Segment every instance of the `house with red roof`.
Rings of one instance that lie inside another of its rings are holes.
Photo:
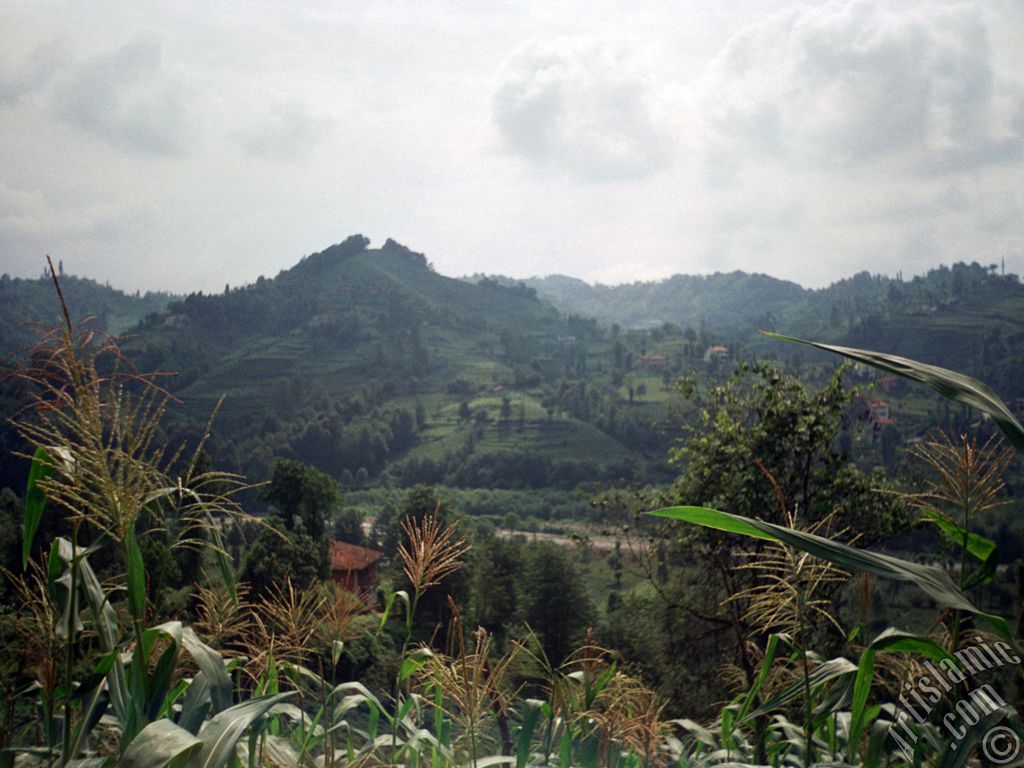
[[[331,578],[338,586],[359,596],[369,606],[375,606],[377,601],[377,592],[380,582],[377,563],[384,557],[382,552],[336,540],[331,542]]]

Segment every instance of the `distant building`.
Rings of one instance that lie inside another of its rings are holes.
[[[872,399],[870,402],[870,420],[874,423],[892,423],[889,402],[881,399]]]
[[[377,601],[377,590],[380,583],[377,562],[384,557],[383,552],[339,541],[331,541],[331,578],[338,586],[359,596],[369,606],[375,606]]]
[[[729,351],[727,347],[719,345],[712,345],[707,348],[704,354],[704,361],[709,362],[715,358],[721,358],[728,357]]]

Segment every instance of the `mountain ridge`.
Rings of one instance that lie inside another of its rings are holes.
[[[1024,289],[1015,276],[1002,276],[976,264],[941,268],[908,282],[861,273],[822,289],[808,289],[766,276],[735,272],[595,289],[577,279],[562,276],[535,283],[483,276],[464,281],[436,274],[424,255],[389,239],[377,249],[359,234],[304,257],[276,276],[219,293],[166,297],[163,311],[147,311],[139,296],[126,302],[140,315],[123,347],[140,370],[178,371],[166,386],[185,404],[167,426],[170,437],[191,440],[202,434],[211,410],[226,396],[210,446],[220,464],[254,478],[266,478],[274,458],[295,458],[334,474],[399,485],[421,482],[492,488],[575,487],[577,483],[665,477],[666,436],[654,424],[664,419],[675,375],[724,375],[737,361],[780,356],[797,369],[815,353],[770,342],[754,333],[757,327],[902,354],[977,375],[1011,398],[1024,376]],[[48,282],[0,281],[0,298],[10,296],[60,315]],[[111,298],[88,281],[64,277],[65,293],[76,307]],[[551,300],[552,285],[596,300],[608,319],[603,327],[579,305]]]

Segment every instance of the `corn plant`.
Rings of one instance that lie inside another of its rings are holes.
[[[14,748],[23,763],[68,766],[188,764],[219,767],[233,758],[236,743],[248,726],[258,723],[283,697],[268,697],[235,704],[226,661],[178,621],[149,626],[140,538],[147,533],[143,526],[174,520],[179,546],[195,546],[210,539],[224,572],[230,572],[214,518],[241,513],[227,494],[241,482],[231,475],[199,470],[202,442],[190,459],[179,451],[168,454],[157,442],[158,428],[169,398],[152,377],[137,374],[128,367],[113,342],[74,328],[55,277],[65,323],[44,336],[27,365],[16,372],[33,394],[32,406],[14,424],[34,450],[24,510],[23,568],[28,569],[44,509],[61,511],[71,535],[55,537],[42,560],[16,582],[28,602],[30,621],[21,628],[35,628],[44,645],[37,671],[39,725],[34,743]],[[126,612],[119,612],[88,559],[103,548],[115,548],[125,569],[115,588]],[[181,675],[185,653],[198,670],[189,680]],[[75,675],[84,663],[86,672],[80,679]]]
[[[954,620],[951,648],[955,650],[959,641],[961,615],[972,614],[1023,656],[1022,649],[1005,619],[978,609],[968,597],[965,590],[991,580],[998,556],[994,543],[968,531],[970,516],[990,504],[1000,484],[999,476],[1009,457],[1000,452],[981,462],[976,447],[965,441],[960,452],[948,442],[923,447],[924,459],[937,468],[944,481],[922,497],[950,502],[961,511],[961,523],[928,506],[927,517],[962,550],[959,583],[954,583],[945,570],[854,547],[817,534],[709,508],[684,506],[654,510],[651,514],[783,545],[845,569],[916,585],[940,605],[953,610]],[[945,396],[987,412],[1017,451],[1024,451],[1024,429],[1001,400],[986,385],[962,374],[900,357],[869,351],[810,342],[769,333],[774,337],[814,346],[925,384]],[[877,763],[876,734],[883,708],[867,706],[877,653],[908,652],[939,660],[950,653],[930,638],[892,631],[886,632],[864,650],[857,666],[846,660],[851,708],[845,717],[846,759]],[[958,755],[956,744],[943,744],[934,733],[925,733],[928,738],[915,741],[920,751],[913,758],[923,760],[930,739],[933,757],[943,765],[961,765],[969,758],[973,741],[1000,719],[1008,717],[1018,720],[1011,708],[1004,708],[973,724]],[[804,709],[804,749],[798,760],[802,765],[814,759],[811,736],[818,728],[811,711]],[[726,709],[721,720],[730,724],[723,740],[708,739],[708,733],[699,732],[699,742],[720,751],[740,742],[732,739],[733,719]],[[811,676],[832,662],[826,662],[803,676],[805,696],[809,691]],[[975,557],[981,563],[971,576],[967,575],[967,556]],[[834,707],[828,710],[833,720],[838,711]]]

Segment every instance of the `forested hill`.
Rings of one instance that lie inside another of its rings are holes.
[[[128,294],[84,277],[61,274],[60,278],[71,313],[76,318],[92,316],[91,326],[114,335],[122,333],[139,323],[149,314],[163,312],[175,296],[165,293]],[[55,296],[53,281],[48,275],[35,279],[11,278],[5,274],[0,279],[0,359],[34,343],[39,337],[32,329],[36,323],[52,325],[60,321],[61,311]]]
[[[799,285],[760,274],[737,272],[704,276],[678,275],[657,282],[638,282],[613,286],[590,284],[576,278],[559,275],[523,280],[522,284],[534,289],[542,300],[565,312],[594,318],[606,326],[614,323],[626,328],[652,328],[667,322],[697,329],[702,323],[709,327],[729,331],[764,325],[769,313],[801,302],[809,293]],[[521,282],[502,278],[493,278],[503,282]]]
[[[1024,285],[987,267],[959,264],[907,282],[861,274],[816,291],[760,275],[680,276],[660,283],[598,288],[565,277],[520,283],[500,278],[452,279],[434,273],[425,256],[390,240],[376,250],[359,235],[305,258],[279,275],[212,295],[128,297],[84,279],[62,277],[73,316],[99,315],[97,322],[114,333],[140,317],[124,347],[140,370],[177,372],[166,384],[185,405],[175,409],[167,427],[172,438],[196,438],[221,395],[225,397],[211,449],[218,466],[238,470],[256,481],[265,478],[277,457],[313,463],[353,487],[376,483],[408,485],[420,482],[479,488],[573,488],[584,482],[665,480],[665,453],[673,434],[660,430],[675,375],[720,376],[736,361],[765,356],[808,360],[810,352],[758,337],[756,327],[890,351],[974,374],[1011,400],[1024,394]],[[17,319],[55,319],[59,312],[49,281],[0,281],[5,354],[19,341]],[[11,480],[0,456],[0,485],[21,486],[23,479]],[[13,448],[9,437],[0,432],[0,447]],[[11,408],[16,393],[0,390]]]
[[[355,236],[303,260],[275,277],[213,295],[195,294],[169,304],[166,314],[149,316],[125,347],[139,369],[176,371],[168,386],[184,405],[169,423],[173,437],[195,437],[220,397],[225,396],[212,446],[218,465],[240,470],[253,479],[265,478],[275,458],[292,458],[318,466],[352,487],[375,481],[405,484],[424,482],[486,488],[573,488],[582,481],[611,481],[654,470],[665,462],[665,445],[652,426],[664,409],[652,397],[627,399],[622,373],[612,381],[612,342],[592,320],[564,316],[538,300],[532,289],[489,281],[473,284],[435,274],[424,256],[390,240],[374,249],[363,236]]]
[[[484,279],[533,288],[541,300],[562,311],[593,317],[606,326],[652,329],[668,323],[697,332],[708,329],[712,337],[734,339],[756,350],[771,348],[757,340],[757,328],[774,329],[788,334],[869,347],[918,358],[980,376],[1009,396],[1015,396],[1024,371],[1024,288],[1017,275],[1001,275],[996,266],[959,263],[949,267],[943,266],[907,281],[862,272],[817,291],[763,275],[738,272],[700,276],[678,275],[665,280],[613,286],[591,285],[577,279],[558,275],[519,281],[498,276]]]

